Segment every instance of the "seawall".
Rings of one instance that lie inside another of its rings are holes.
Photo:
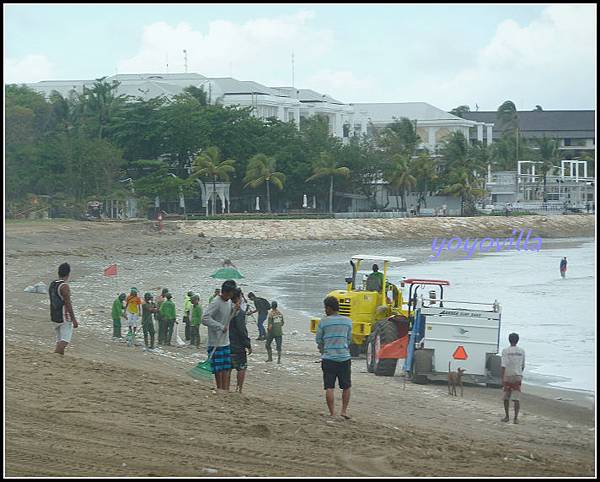
[[[556,215],[552,216],[534,215],[531,216],[491,217],[455,217],[376,219],[303,219],[281,220],[229,220],[177,221],[177,228],[187,234],[221,238],[260,239],[300,239],[323,240],[352,239],[383,239],[430,240],[435,237],[464,237],[510,236],[513,229],[531,231],[542,238],[582,237],[595,236],[595,215]]]

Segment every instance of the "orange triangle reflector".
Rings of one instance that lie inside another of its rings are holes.
[[[465,360],[469,357],[468,356],[463,346],[458,346],[454,353],[452,354],[453,358],[459,360]]]

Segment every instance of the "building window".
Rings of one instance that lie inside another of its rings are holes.
[[[569,138],[565,138],[564,141],[564,146],[567,147],[567,146],[571,146],[571,139]]]

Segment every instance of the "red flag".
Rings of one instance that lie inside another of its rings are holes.
[[[117,264],[115,263],[105,268],[103,272],[104,276],[116,276],[117,274]]]

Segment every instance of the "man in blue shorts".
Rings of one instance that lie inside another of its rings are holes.
[[[223,283],[220,294],[209,304],[202,317],[202,324],[208,327],[208,335],[207,350],[210,356],[212,353],[211,364],[212,370],[214,374],[218,391],[229,391],[230,377],[232,367],[231,362],[230,342],[228,333],[229,323],[234,313],[231,300],[236,288],[236,283],[232,280],[228,280]]]
[[[345,419],[351,419],[346,413],[350,398],[351,376],[351,358],[349,347],[352,341],[352,322],[350,318],[338,314],[339,308],[339,301],[334,297],[326,297],[324,302],[326,317],[322,318],[318,326],[316,336],[316,342],[321,353],[324,388],[326,392],[326,400],[330,415],[334,417],[334,392],[336,378],[342,393],[342,408],[340,415]]]

